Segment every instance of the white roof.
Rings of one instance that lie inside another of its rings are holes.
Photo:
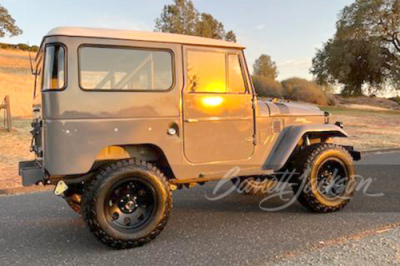
[[[220,47],[237,48],[243,49],[245,47],[237,43],[230,42],[208,38],[193,36],[176,34],[156,32],[133,31],[127,30],[104,29],[96,28],[72,27],[58,27],[51,30],[46,36],[64,36],[95,37],[99,38],[122,39],[143,41],[158,42],[176,43],[183,44],[200,45]]]

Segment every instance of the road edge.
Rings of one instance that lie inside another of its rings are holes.
[[[15,195],[29,194],[34,193],[50,191],[54,189],[54,186],[45,186],[41,186],[20,187],[16,187],[12,188],[0,189],[0,196]]]
[[[400,148],[391,148],[389,149],[382,149],[366,151],[362,151],[361,154],[364,155],[371,155],[376,154],[391,153],[400,152]]]

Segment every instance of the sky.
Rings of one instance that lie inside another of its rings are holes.
[[[278,80],[282,80],[293,76],[309,79],[313,78],[309,72],[311,61],[317,49],[321,47],[335,32],[335,25],[339,12],[347,5],[351,4],[353,0],[337,0],[331,1],[321,0],[201,0],[193,0],[195,7],[201,12],[206,12],[211,14],[225,25],[226,31],[232,30],[236,33],[238,42],[246,46],[246,56],[251,71],[256,58],[262,54],[269,54],[277,64],[279,72]],[[2,0],[0,4],[8,10],[24,33],[16,37],[0,39],[0,42],[13,43],[27,43],[39,45],[43,36],[54,27],[63,26],[77,26],[154,31],[155,20],[160,14],[164,5],[172,3],[172,0],[70,0],[66,1],[54,0]]]

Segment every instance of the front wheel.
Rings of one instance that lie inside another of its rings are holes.
[[[300,170],[299,176],[296,182],[293,186],[294,193],[300,203],[312,211],[325,213],[337,211],[343,208],[348,204],[352,197],[355,189],[355,167],[351,155],[343,147],[332,144],[319,144],[309,149],[305,156],[304,162],[300,164],[296,170]]]
[[[98,174],[85,189],[85,194],[83,198],[83,216],[86,224],[98,239],[105,244],[116,249],[123,249],[137,247],[147,243],[157,237],[166,225],[172,209],[172,194],[167,179],[159,169],[148,163],[135,159],[117,162],[100,170]]]

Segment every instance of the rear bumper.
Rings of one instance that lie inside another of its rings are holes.
[[[45,172],[40,161],[36,160],[31,160],[33,161],[25,161],[19,162],[19,174],[22,178],[22,182],[23,186],[28,186],[37,184],[40,182],[44,183],[45,181]]]

